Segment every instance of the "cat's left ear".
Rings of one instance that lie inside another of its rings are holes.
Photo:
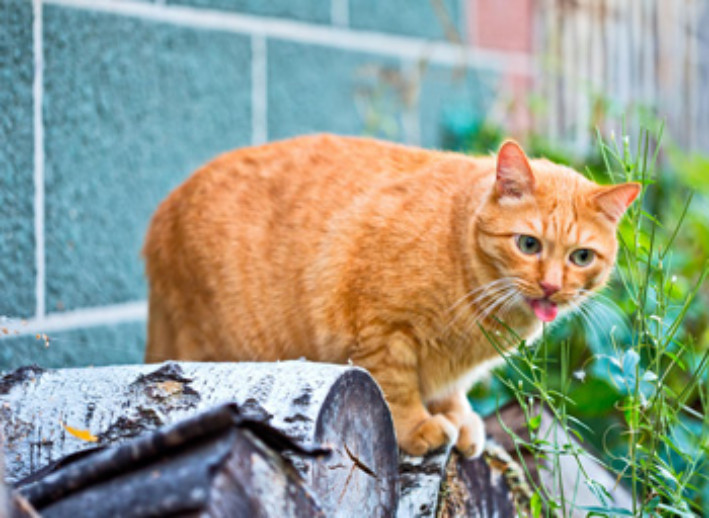
[[[496,181],[496,189],[497,193],[500,198],[520,198],[533,192],[535,183],[535,179],[528,160],[524,152],[518,143],[512,140],[507,140],[502,145],[497,156]]]
[[[614,223],[617,223],[630,205],[641,192],[641,184],[632,182],[606,187],[602,187],[592,198],[598,209]]]

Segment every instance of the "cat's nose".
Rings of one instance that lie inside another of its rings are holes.
[[[549,297],[560,290],[560,287],[554,284],[543,281],[542,280],[539,284],[542,289],[544,293],[544,296],[548,298]]]

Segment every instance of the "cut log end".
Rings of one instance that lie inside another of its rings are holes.
[[[314,437],[317,443],[332,445],[333,453],[328,459],[312,464],[312,484],[318,494],[331,495],[325,508],[332,513],[344,516],[363,513],[366,508],[372,515],[390,516],[395,513],[398,501],[398,450],[391,416],[378,386],[365,380],[371,377],[363,370],[352,370],[339,378],[332,388],[323,404],[316,424]]]

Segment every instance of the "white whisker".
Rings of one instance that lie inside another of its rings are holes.
[[[499,296],[486,305],[476,311],[472,316],[466,327],[465,333],[468,334],[472,329],[475,324],[483,320],[498,308],[505,304],[509,299],[517,295],[517,289],[513,286],[511,286]]]
[[[450,314],[455,308],[460,306],[465,302],[465,308],[456,312],[451,317],[442,331],[443,334],[450,329],[458,319],[467,314],[469,310],[474,309],[477,304],[486,298],[493,298],[501,294],[512,286],[508,278],[501,278],[470,291],[460,298],[447,310]],[[466,300],[473,295],[476,296],[471,300]]]
[[[593,297],[589,297],[583,302],[592,314],[596,316],[599,321],[604,324],[606,329],[619,328],[625,336],[630,334],[630,325],[624,312],[612,301],[606,297],[598,300]]]
[[[506,326],[508,325],[505,321],[506,317],[515,306],[524,300],[524,297],[517,293],[515,293],[497,312],[498,319]],[[513,332],[508,332],[503,335],[503,338],[506,346],[514,346],[517,342],[517,335]]]
[[[499,279],[494,280],[489,283],[480,286],[471,290],[466,293],[455,302],[447,311],[449,312],[451,311],[464,302],[467,298],[472,296],[483,290],[488,290],[500,284],[505,283],[509,283],[510,278],[504,277]]]

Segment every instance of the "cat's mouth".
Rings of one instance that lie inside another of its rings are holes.
[[[528,303],[537,317],[544,322],[552,322],[556,317],[558,313],[558,305],[547,298],[535,299],[526,298]]]

